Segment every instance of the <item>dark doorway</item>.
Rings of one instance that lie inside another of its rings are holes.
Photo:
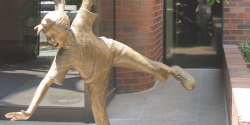
[[[178,65],[182,67],[189,68],[221,68],[222,52],[222,4],[217,3],[215,2],[212,6],[207,4],[207,0],[199,0],[199,2],[196,0],[172,0],[168,1],[164,1],[164,37],[164,60],[167,65]]]

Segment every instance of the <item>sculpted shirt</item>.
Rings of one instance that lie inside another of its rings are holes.
[[[112,50],[111,47],[113,40],[104,38],[99,38],[94,35],[92,31],[92,26],[94,22],[98,15],[90,12],[84,8],[80,8],[80,9],[71,26],[70,31],[73,35],[74,41],[73,45],[71,49],[66,49],[60,48],[53,62],[49,71],[46,76],[53,80],[55,84],[63,85],[63,81],[67,73],[71,68],[75,68],[80,74],[84,82],[89,83],[93,82],[93,80],[97,79],[103,73],[108,73],[112,65],[113,58],[111,58],[112,54],[110,54]]]

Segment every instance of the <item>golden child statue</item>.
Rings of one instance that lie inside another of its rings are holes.
[[[81,7],[71,26],[68,16],[64,12],[65,0],[53,0],[55,3],[58,9],[52,12],[49,12],[43,19],[39,25],[35,27],[38,35],[42,31],[46,35],[48,43],[49,43],[59,50],[54,60],[48,73],[41,82],[36,91],[31,103],[26,111],[7,113],[5,118],[11,118],[11,121],[20,120],[27,120],[33,113],[45,95],[51,84],[55,83],[59,85],[63,85],[63,81],[67,72],[72,68],[75,68],[80,74],[84,82],[88,84],[91,106],[95,119],[96,125],[110,125],[106,110],[106,98],[108,85],[109,73],[112,66],[125,67],[148,73],[152,74],[158,78],[162,82],[166,81],[169,75],[173,76],[188,90],[192,90],[195,86],[195,82],[191,75],[185,72],[181,67],[177,66],[168,67],[168,66],[160,62],[153,61],[141,55],[129,47],[117,41],[103,37],[97,37],[92,32],[92,26],[98,15],[90,12],[93,0],[83,0]]]

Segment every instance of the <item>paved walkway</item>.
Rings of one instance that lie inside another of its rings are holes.
[[[192,91],[188,91],[183,88],[172,76],[163,84],[158,81],[156,86],[151,90],[144,92],[132,94],[117,95],[107,108],[109,117],[111,121],[111,125],[227,125],[225,106],[224,93],[222,84],[221,74],[221,70],[217,69],[186,69],[194,78],[196,82],[196,88]]]
[[[168,80],[164,83],[157,82],[154,88],[150,90],[143,92],[128,94],[117,95],[112,101],[107,108],[108,115],[111,123],[111,125],[227,125],[226,111],[225,108],[224,92],[222,82],[222,73],[220,69],[184,69],[188,72],[193,76],[196,82],[196,88],[192,91],[188,91],[184,89],[180,83],[170,76]],[[0,120],[0,125],[80,125],[85,123],[75,122],[49,122],[37,121],[39,122],[31,121],[18,121],[12,122],[5,120]],[[29,71],[30,72],[34,70],[32,65]],[[39,71],[44,72],[44,69],[40,69]]]

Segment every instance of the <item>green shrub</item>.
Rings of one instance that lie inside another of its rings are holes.
[[[244,42],[242,42],[240,43],[242,48],[242,51],[241,51],[245,60],[245,61],[249,68],[250,66],[250,43],[248,39]]]

